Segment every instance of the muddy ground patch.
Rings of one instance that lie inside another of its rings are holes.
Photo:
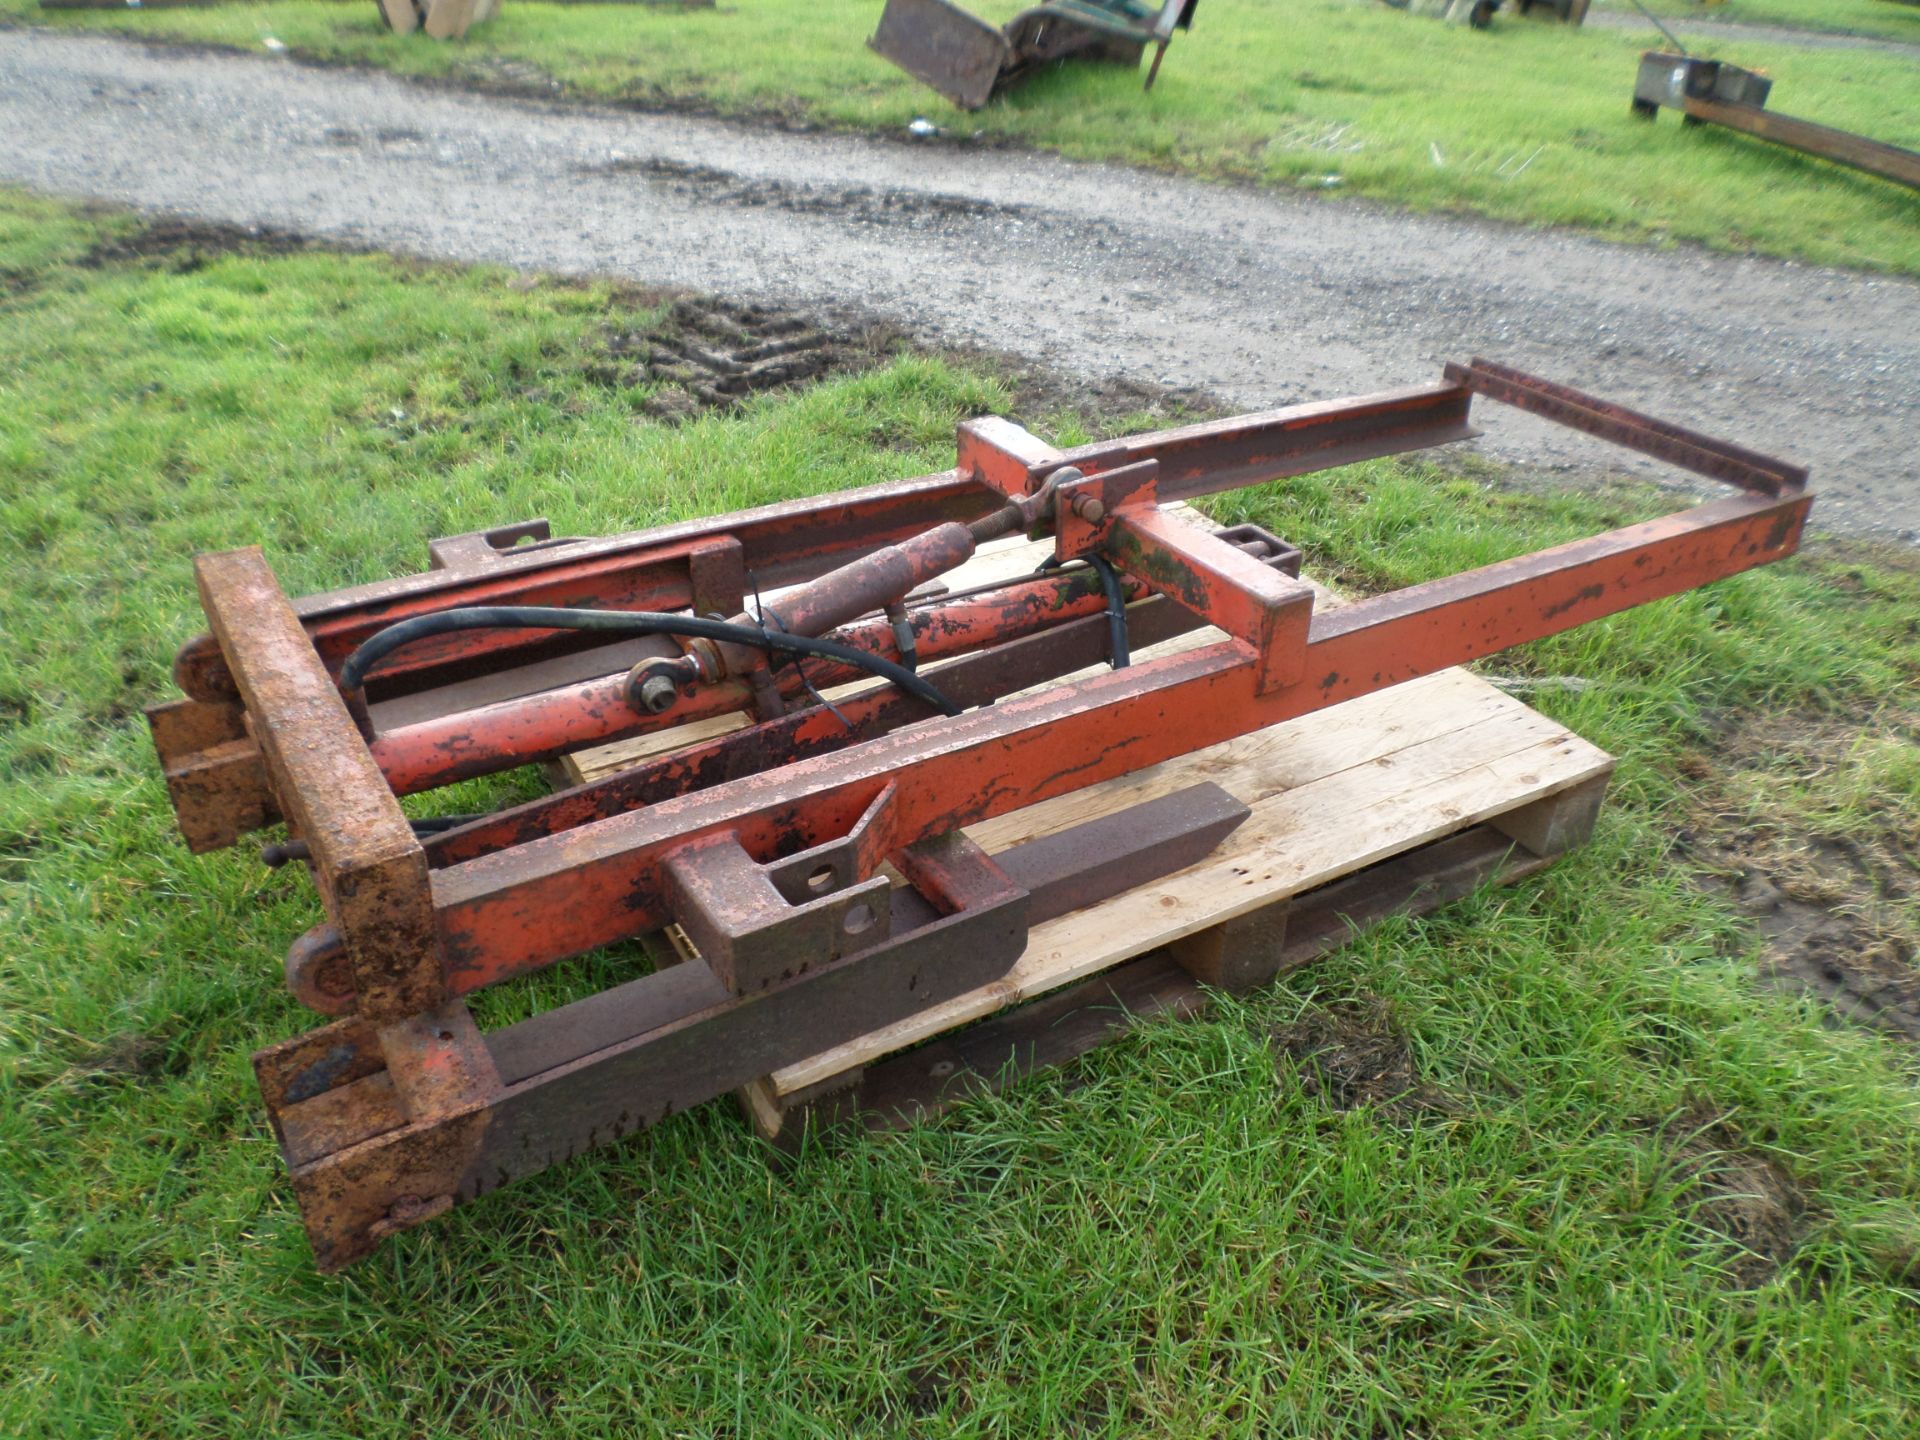
[[[602,386],[648,390],[639,408],[651,418],[672,424],[710,411],[735,409],[753,397],[883,365],[902,353],[930,355],[1006,377],[1013,390],[1010,416],[1043,429],[1048,418],[1074,414],[1099,431],[1179,423],[1226,413],[1219,401],[1196,390],[1140,382],[1124,375],[1075,377],[1004,353],[935,341],[853,306],[805,308],[773,301],[739,301],[712,295],[666,292],[615,283],[605,327],[579,361],[588,379]],[[277,256],[317,250],[357,254],[359,247],[286,229],[157,216],[95,241],[75,262],[86,269],[138,264],[183,274],[195,272],[226,256]],[[942,197],[867,197],[859,202],[898,217],[940,211]],[[752,202],[798,206],[840,204],[774,183]],[[330,134],[329,144],[409,143],[419,137],[409,132],[355,131]],[[41,278],[35,272],[0,272],[0,300],[33,290]],[[595,281],[531,275],[508,282],[516,286],[589,285]],[[117,217],[125,211],[101,205],[94,212]]]
[[[724,169],[657,158],[625,158],[583,168],[586,174],[633,174],[703,204],[752,208],[771,207],[797,214],[828,215],[868,225],[917,225],[956,220],[1023,220],[1033,214],[1031,208],[962,196],[859,185],[813,184],[744,175]]]
[[[1709,1107],[1696,1106],[1659,1128],[1656,1143],[1665,1180],[1676,1187],[1702,1242],[1723,1263],[1729,1285],[1750,1290],[1768,1282],[1791,1262],[1806,1228],[1810,1206],[1797,1180],[1786,1167],[1747,1144],[1727,1118]]]
[[[1687,838],[1707,887],[1734,902],[1763,941],[1760,977],[1768,986],[1826,1001],[1836,1017],[1920,1041],[1920,970],[1915,961],[1920,922],[1920,836],[1902,780],[1917,740],[1906,717],[1841,718],[1768,711],[1732,719],[1685,768],[1698,790]]]
[[[690,296],[673,300],[659,320],[633,325],[614,323],[607,328],[602,355],[588,362],[585,373],[595,382],[616,387],[652,387],[641,409],[654,418],[671,422],[709,411],[735,408],[756,394],[789,389],[832,375],[876,366],[910,343],[903,333],[884,323],[823,316],[783,306]]]
[[[1454,1097],[1419,1076],[1407,1037],[1394,1025],[1386,1004],[1375,997],[1364,997],[1335,1006],[1311,1009],[1294,1021],[1271,1031],[1269,1041],[1283,1086],[1294,1076],[1302,1092],[1338,1112],[1373,1106],[1390,1117],[1407,1118],[1430,1112],[1448,1113],[1460,1108]]]
[[[651,418],[673,423],[712,411],[735,409],[752,397],[882,365],[902,354],[936,355],[964,367],[985,369],[1009,378],[1013,394],[1009,417],[1045,429],[1048,418],[1072,413],[1094,427],[1115,428],[1179,423],[1222,413],[1218,402],[1197,392],[1145,384],[1122,377],[1076,379],[1003,355],[978,349],[930,344],[903,328],[853,308],[822,310],[696,295],[666,298],[636,290],[616,295],[616,317],[606,326],[600,350],[586,361],[587,378],[609,387],[649,389],[640,409]]]
[[[152,263],[177,273],[191,273],[226,255],[284,255],[322,247],[320,243],[298,232],[267,226],[244,226],[174,217],[159,217],[143,222],[126,233],[100,239],[74,262],[84,268],[95,269],[114,264]],[[331,243],[323,248],[338,250],[349,248]]]

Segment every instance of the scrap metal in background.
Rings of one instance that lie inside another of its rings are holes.
[[[1920,153],[1764,109],[1772,84],[1768,77],[1724,62],[1652,50],[1642,55],[1631,106],[1635,114],[1652,121],[1662,106],[1681,111],[1687,124],[1713,123],[1920,189]]]
[[[1478,359],[1429,384],[1060,450],[998,417],[960,425],[956,466],[936,474],[605,539],[549,539],[540,521],[433,542],[428,572],[291,601],[256,548],[199,557],[196,581],[212,631],[184,645],[173,670],[187,696],[148,715],[182,834],[201,852],[285,820],[289,837],[273,858],[305,860],[326,915],[286,956],[291,993],[332,1021],[253,1057],[319,1267],[332,1271],[446,1209],[996,980],[1023,954],[1031,926],[1197,864],[1248,812],[1208,783],[988,856],[963,828],[1789,555],[1796,550],[1811,500],[1801,468]],[[1474,398],[1491,399],[1735,486],[1733,498],[1323,611],[1292,547],[1252,525],[1208,532],[1163,504],[1469,438]],[[409,820],[397,798],[628,736],[744,713],[750,722],[575,787],[489,815]],[[472,992],[674,924],[691,937],[700,963],[683,963],[485,1032],[466,1004]],[[933,584],[989,538],[1050,534],[1058,568],[951,594]],[[1126,652],[1208,624],[1219,640],[1128,664]],[[865,677],[875,683],[824,701],[818,691]]]
[[[490,20],[498,13],[502,0],[377,0],[379,10],[384,21],[395,34],[404,35],[420,30],[432,38],[441,40],[461,38],[474,25]]]
[[[1165,0],[1156,7],[1151,0],[1053,0],[1021,12],[999,29],[947,0],[889,0],[868,46],[966,110],[979,110],[996,95],[1045,64],[1074,58],[1136,67],[1149,43],[1157,48],[1143,88],[1150,90],[1175,29],[1189,29],[1198,0]]]
[[[1473,28],[1484,29],[1490,26],[1493,15],[1502,8],[1503,0],[1384,0],[1390,6],[1407,10],[1411,13],[1429,15],[1449,23],[1465,23]],[[1523,16],[1536,12],[1550,13],[1561,22],[1577,27],[1583,24],[1591,0],[1515,0],[1516,7]]]
[[[1564,23],[1577,27],[1582,25],[1590,5],[1590,0],[1516,0],[1516,7],[1522,16],[1531,15],[1536,10],[1552,13],[1555,18]]]

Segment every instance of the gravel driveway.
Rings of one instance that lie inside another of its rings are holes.
[[[929,336],[1005,349],[1094,381],[1116,376],[1201,389],[1246,409],[1436,379],[1441,360],[1483,353],[1813,466],[1820,528],[1920,541],[1920,284],[1764,260],[1623,247],[1561,233],[1449,217],[1413,216],[1349,200],[1226,187],[1027,154],[761,130],[694,118],[532,104],[435,90],[364,72],[307,68],[271,58],[152,49],[111,39],[0,31],[0,178],[56,194],[93,196],[210,220],[275,226],[423,255],[579,272],[815,305],[857,303]],[[1576,477],[1617,462],[1611,449],[1488,406],[1486,453]]]

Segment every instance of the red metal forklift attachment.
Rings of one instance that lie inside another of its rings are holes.
[[[446,1208],[996,979],[1022,954],[1030,926],[1196,864],[1247,812],[1206,785],[988,857],[961,832],[977,822],[1788,555],[1796,548],[1810,500],[1799,468],[1478,359],[1433,384],[1059,450],[1001,418],[963,423],[953,470],[609,539],[552,539],[541,521],[433,542],[428,572],[290,602],[256,548],[200,557],[196,573],[211,632],[183,646],[174,671],[188,697],[148,712],[183,835],[204,851],[284,820],[288,834],[265,858],[306,863],[326,914],[286,957],[292,992],[333,1021],[254,1058],[320,1268],[333,1270]],[[1476,394],[1734,485],[1741,494],[1659,519],[1317,614],[1294,548],[1253,526],[1207,532],[1162,511],[1164,503],[1471,437]],[[488,815],[410,821],[397,798],[593,744],[738,711],[752,722],[599,780]],[[678,965],[487,1033],[475,1024],[463,996],[671,924],[690,935],[703,963]],[[1051,534],[1057,566],[1033,577],[947,594],[938,580],[991,537]],[[1130,665],[1128,651],[1208,624],[1220,640]]]

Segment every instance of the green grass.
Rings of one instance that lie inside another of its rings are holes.
[[[1154,1025],[1075,1066],[900,1137],[815,1148],[789,1173],[772,1166],[725,1101],[485,1199],[332,1279],[315,1276],[246,1064],[249,1050],[305,1027],[279,980],[279,955],[318,911],[304,878],[235,852],[193,859],[174,838],[138,708],[167,694],[170,651],[196,628],[190,554],[257,540],[295,592],[417,569],[427,536],[544,512],[563,533],[592,533],[943,466],[956,418],[1014,402],[1004,376],[923,354],[673,429],[637,417],[639,396],[588,377],[605,326],[643,323],[632,294],[363,256],[213,257],[201,266],[75,262],[132,225],[0,193],[0,1131],[0,1432],[12,1436],[817,1435],[1902,1436],[1920,1424],[1920,1295],[1900,1282],[1920,1242],[1920,1132],[1910,1053],[1751,986],[1752,937],[1688,880],[1676,834],[1722,804],[1774,822],[1911,837],[1920,825],[1918,574],[1889,554],[1835,547],[1501,657],[1500,670],[1594,682],[1539,702],[1623,759],[1593,846],[1534,881],[1379,930],[1208,1021]],[[1220,505],[1303,540],[1315,571],[1358,585],[1401,583],[1606,526],[1662,502],[1631,488],[1580,496],[1387,462],[1271,486]],[[1720,1197],[1680,1156],[1709,1111],[1719,1140],[1790,1172],[1806,1200],[1795,1255],[1772,1278],[1739,1290]],[[1354,1016],[1409,1046],[1422,1102],[1341,1106],[1269,1033]],[[1840,764],[1792,776],[1788,811],[1713,760],[1731,716],[1814,717],[1860,738]],[[1094,418],[1024,417],[1070,441]]]
[[[1481,33],[1350,0],[1210,0],[1193,34],[1179,37],[1153,94],[1142,96],[1138,74],[1103,66],[1068,67],[1039,77],[979,114],[965,115],[864,48],[879,5],[762,0],[704,10],[513,3],[457,45],[386,33],[370,0],[347,4],[311,0],[194,10],[41,13],[27,0],[0,0],[0,16],[258,49],[269,35],[303,55],[484,84],[522,84],[547,74],[577,97],[699,107],[900,136],[915,116],[929,116],[956,136],[1053,148],[1076,157],[1126,162],[1271,185],[1370,196],[1422,209],[1463,211],[1528,223],[1565,225],[1638,241],[1677,241],[1904,273],[1920,273],[1920,228],[1913,194],[1897,186],[1729,132],[1632,120],[1627,103],[1645,34],[1512,21]],[[1714,52],[1774,74],[1779,109],[1898,144],[1920,147],[1920,63],[1906,56],[1715,41]],[[980,12],[998,21],[1020,8],[1016,0],[992,0]]]

